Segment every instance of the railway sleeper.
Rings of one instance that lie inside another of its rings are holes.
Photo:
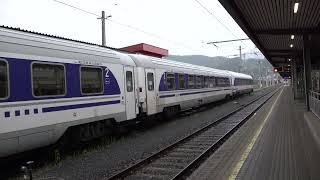
[[[189,160],[183,158],[173,157],[167,156],[169,157],[162,157],[160,162],[167,162],[171,163],[184,164],[189,163]],[[155,161],[153,162],[157,163],[159,162]]]
[[[220,138],[220,136],[210,137],[212,138],[203,137],[199,136],[201,137],[196,137],[198,138],[194,139],[194,142],[200,142],[198,141],[207,142],[214,142]]]
[[[227,122],[221,122],[221,126],[222,125],[233,127],[239,123],[241,121],[230,121],[232,122],[229,121]]]
[[[196,145],[192,144],[185,144],[181,146],[178,148],[185,149],[190,149],[203,150],[206,148],[204,147],[200,147]]]
[[[170,168],[181,169],[185,167],[185,166],[178,164],[174,163],[162,162],[156,162],[154,163],[153,163],[149,166],[153,167],[164,168]]]
[[[155,174],[148,174],[141,173],[133,175],[132,175],[127,178],[127,179],[134,180],[143,180],[148,179],[157,180],[161,180],[168,179],[168,176],[166,176]]]
[[[226,133],[231,129],[233,128],[231,127],[220,125],[218,126],[217,126],[210,130],[211,133],[214,134],[219,137],[220,136],[226,135],[224,134]]]
[[[213,138],[209,139],[205,138],[206,139],[199,137],[201,136],[197,137],[193,139],[191,139],[184,144],[194,143],[199,144],[200,143],[205,144],[209,144],[215,141],[215,139],[216,139],[218,138]],[[218,137],[219,139],[219,136]]]
[[[174,151],[178,152],[189,153],[199,153],[203,151],[203,150],[198,149],[194,148],[190,148],[180,147],[182,148],[178,148]]]
[[[204,150],[205,149],[213,143],[206,143],[192,142],[194,143],[189,143],[185,144],[182,146],[180,146],[184,148],[197,147],[197,149]]]
[[[181,168],[177,169],[168,168],[156,167],[147,167],[149,168],[145,168],[140,171],[137,172],[137,174],[141,173],[144,174],[155,175],[153,174],[162,175],[166,175],[164,176],[169,175],[176,174],[179,170]]]
[[[198,140],[194,140],[193,142],[198,144],[205,145],[212,145],[210,144],[217,142],[213,140],[204,140],[196,139]]]
[[[209,138],[207,137],[200,136],[195,139],[197,141],[202,141],[211,142],[215,140],[217,138],[215,137],[211,137]]]
[[[170,152],[172,153],[168,154],[169,155],[165,157],[174,157],[179,158],[192,159],[198,155],[198,153],[192,153],[178,152]]]

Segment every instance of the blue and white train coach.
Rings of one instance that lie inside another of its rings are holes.
[[[231,78],[228,72],[211,68],[183,63],[141,55],[130,55],[137,65],[138,74],[139,100],[143,112],[145,112],[149,115],[164,112],[169,116],[174,114],[180,110],[182,110],[223,99],[227,96],[232,96]]]
[[[241,95],[242,94],[249,93],[253,92],[253,80],[252,76],[246,74],[229,71],[228,71],[231,76],[231,82],[233,89],[233,96]]]
[[[119,122],[135,118],[138,112],[134,87],[134,72],[135,62],[127,56],[105,48],[41,35],[4,28],[0,28],[0,157],[17,153],[54,143],[65,133],[68,128],[74,127],[72,135],[77,141],[103,135],[108,121],[100,121],[108,119]]]
[[[230,72],[199,66],[182,63],[140,55],[120,53],[100,46],[59,38],[2,27],[0,27],[0,158],[10,155],[55,143],[66,133],[73,142],[86,140],[104,135],[111,125],[135,119],[138,115],[152,115],[162,112],[169,116],[180,110],[219,100],[232,95],[233,91],[231,82],[232,78]]]

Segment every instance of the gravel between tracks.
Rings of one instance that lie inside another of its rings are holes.
[[[131,132],[123,137],[104,147],[101,147],[93,151],[89,151],[78,156],[71,156],[66,158],[56,165],[49,165],[38,169],[34,171],[34,175],[35,179],[100,179],[110,177],[118,171],[129,166],[176,141],[178,139],[202,127],[237,108],[265,92],[271,90],[269,88],[254,92],[253,95],[248,96],[244,96],[239,99],[230,101],[207,109],[201,112],[191,114],[187,116],[181,116],[173,120],[162,123],[148,129],[142,130],[136,130]]]

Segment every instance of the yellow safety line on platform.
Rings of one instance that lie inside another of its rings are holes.
[[[240,160],[238,162],[234,168],[233,168],[232,172],[229,177],[228,179],[230,180],[234,180],[237,178],[238,174],[239,173],[241,168],[246,160],[255,143],[263,128],[266,122],[270,117],[271,113],[272,113],[274,108],[277,103],[279,98],[281,95],[283,91],[283,87],[280,94],[277,96],[276,100],[270,109],[267,115],[260,126],[256,131],[255,134],[248,145],[246,149],[241,156]]]

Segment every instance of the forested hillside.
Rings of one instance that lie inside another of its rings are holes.
[[[236,58],[216,57],[211,57],[198,55],[182,56],[171,55],[167,58],[169,59],[187,63],[205,66],[214,68],[219,69],[227,70],[244,73],[253,76],[254,79],[258,79],[260,75],[263,77],[272,72],[272,67],[270,63],[265,59],[252,59],[240,60],[240,58]]]

